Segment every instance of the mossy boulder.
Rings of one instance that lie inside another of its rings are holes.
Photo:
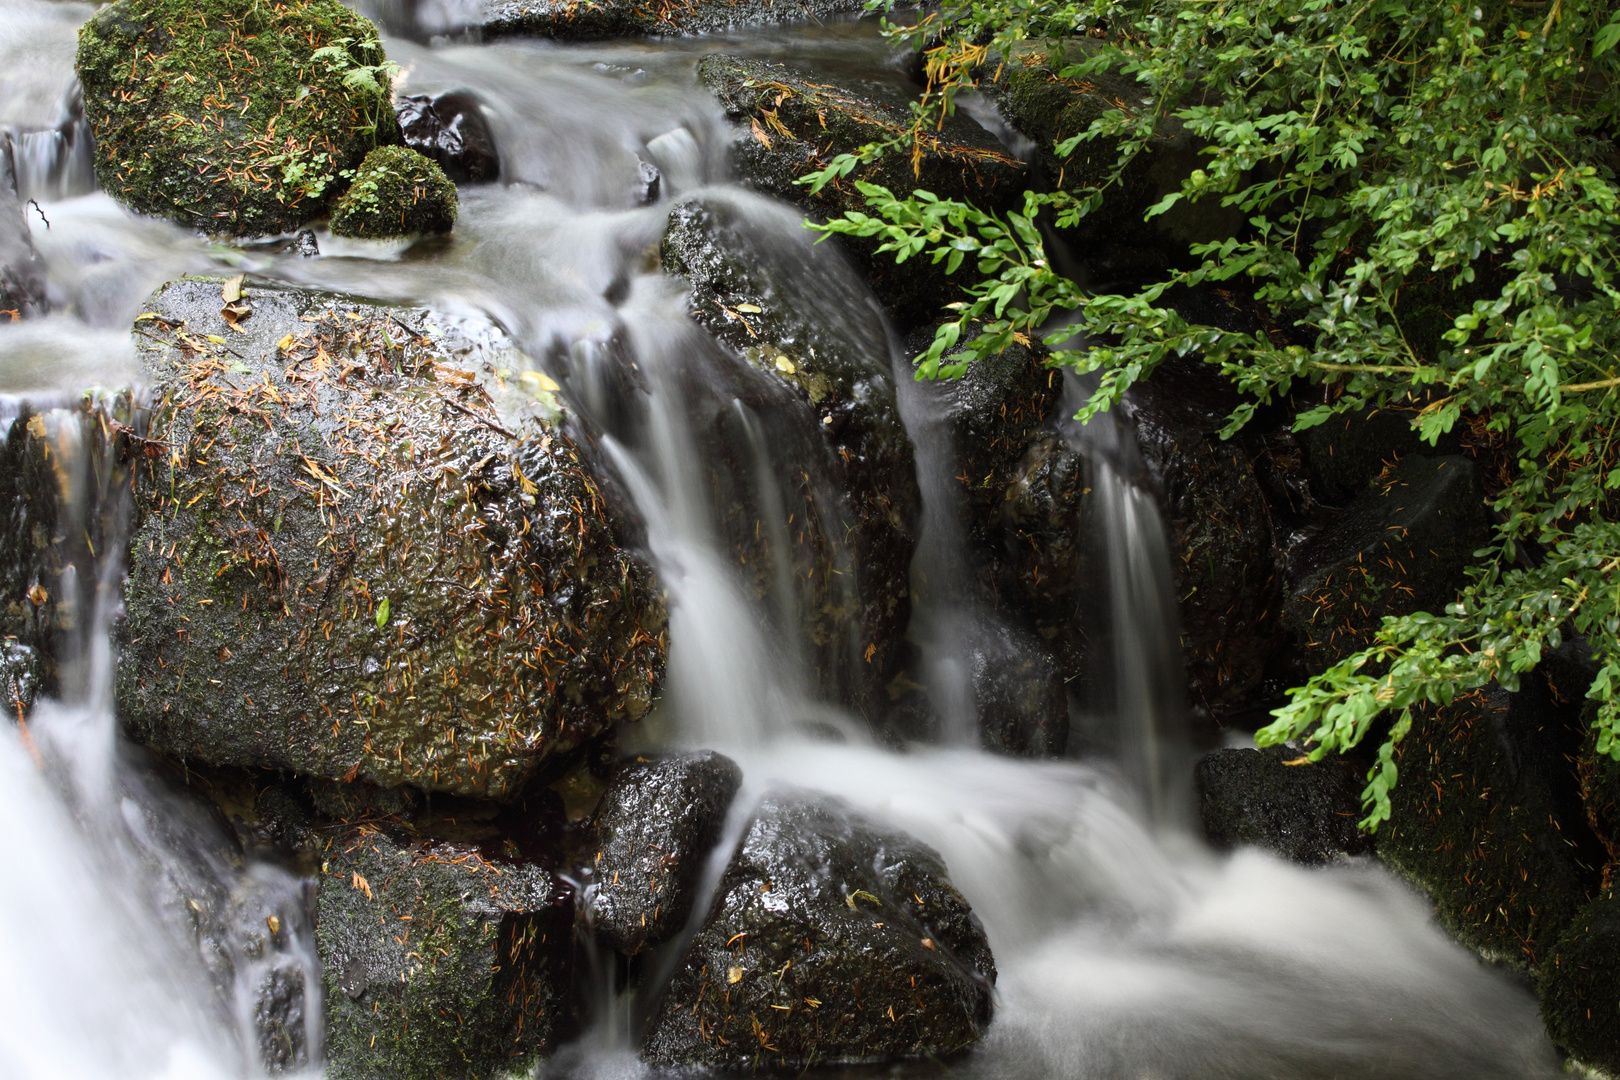
[[[743,778],[736,763],[712,750],[663,758],[637,758],[622,765],[600,799],[593,824],[598,843],[582,905],[594,936],[604,946],[632,954],[670,939],[687,924],[706,859],[719,840],[728,810]]]
[[[947,199],[963,199],[988,209],[1005,209],[1021,201],[1026,179],[1024,165],[963,113],[951,116],[939,131],[930,131],[914,172],[911,156],[894,152],[813,193],[795,180],[824,166],[834,157],[907,131],[914,121],[909,110],[881,103],[815,79],[809,72],[769,61],[717,54],[701,60],[696,71],[739,127],[731,150],[738,175],[746,186],[796,203],[822,218],[865,208],[865,200],[854,187],[857,182],[880,184],[901,195],[919,187]],[[891,254],[875,255],[876,241],[843,236],[839,240],[856,255],[879,297],[907,325],[934,320],[951,292],[953,280],[966,279],[973,271],[971,261],[952,278],[930,260],[918,258],[896,265]]]
[[[1542,1012],[1551,1038],[1585,1065],[1593,1066],[1608,1075],[1620,1075],[1620,897],[1611,891],[1577,911],[1543,966],[1537,986],[1542,999]]]
[[[1064,79],[1062,69],[1086,58],[1098,44],[1087,37],[1026,43],[980,81],[1010,126],[1034,143],[1033,165],[1047,188],[1082,192],[1105,183],[1117,159],[1118,141],[1109,137],[1081,143],[1067,159],[1058,158],[1055,145],[1084,131],[1101,115],[1119,110],[1129,115],[1152,107],[1152,89],[1128,76],[1116,73]],[[1121,181],[1107,190],[1103,206],[1082,220],[1070,239],[1085,246],[1094,273],[1127,277],[1139,270],[1151,270],[1155,263],[1129,251],[1149,247],[1171,261],[1186,257],[1187,244],[1225,239],[1245,224],[1238,208],[1222,207],[1214,194],[1195,202],[1180,202],[1168,212],[1146,221],[1145,212],[1169,192],[1177,191],[1201,164],[1202,142],[1173,117],[1160,120],[1150,148],[1128,167]]]
[[[1290,580],[1282,609],[1283,626],[1293,637],[1293,659],[1300,673],[1317,672],[1370,643],[1384,617],[1423,611],[1440,612],[1466,582],[1465,570],[1473,561],[1473,552],[1488,542],[1483,492],[1473,464],[1461,456],[1431,457],[1412,455],[1393,463],[1325,529],[1291,553],[1288,570]]]
[[[1392,816],[1375,835],[1378,856],[1433,897],[1440,920],[1461,941],[1490,958],[1532,969],[1543,968],[1561,934],[1598,887],[1601,858],[1576,806],[1573,814],[1559,791],[1560,776],[1574,785],[1569,761],[1546,760],[1542,749],[1560,740],[1544,712],[1519,696],[1497,692],[1465,694],[1446,706],[1423,708],[1396,755],[1401,780],[1390,793]]]
[[[887,331],[878,307],[835,250],[813,246],[779,208],[747,195],[682,202],[671,211],[662,246],[663,266],[690,284],[690,316],[743,358],[746,376],[699,428],[716,441],[716,454],[738,453],[759,435],[740,435],[719,446],[722,434],[737,423],[733,399],[756,403],[759,416],[772,414],[773,464],[784,503],[793,499],[792,521],[776,521],[789,548],[800,627],[815,649],[811,661],[824,694],[863,709],[880,699],[910,615],[908,575],[920,502],[911,444],[899,415]],[[772,514],[748,489],[716,491],[716,505],[734,509],[721,528],[760,597],[773,589]],[[751,477],[754,463],[741,459],[736,474]]]
[[[570,993],[573,975],[572,902],[569,893],[543,869],[524,863],[494,863],[473,846],[443,843],[402,845],[374,829],[362,827],[333,837],[326,846],[318,884],[316,936],[326,988],[326,1075],[335,1080],[475,1080],[522,1073],[573,1032],[576,1023]]]
[[[1335,758],[1312,764],[1299,751],[1284,747],[1258,749],[1221,749],[1201,758],[1194,773],[1200,815],[1208,838],[1217,848],[1259,847],[1296,862],[1319,865],[1340,856],[1366,853],[1372,846],[1357,827],[1362,815],[1359,793],[1363,785],[1352,765]]]
[[[210,233],[253,236],[287,232],[323,214],[341,185],[340,172],[355,168],[378,143],[398,140],[382,49],[372,23],[335,0],[277,0],[247,5],[225,0],[120,0],[92,15],[80,32],[76,68],[84,90],[85,112],[94,130],[96,171],[102,189],[137,211],[167,217]]]
[[[883,828],[834,803],[785,792],[768,798],[758,808],[720,882],[712,907],[651,1023],[642,1054],[652,1065],[797,1070],[819,1066],[942,1057],[969,1047],[982,1035],[991,1018],[995,964],[976,916],[949,881],[939,855],[905,834]]]
[[[414,150],[403,146],[386,146],[370,151],[355,172],[352,182],[335,203],[329,225],[335,235],[363,238],[385,238],[449,232],[455,223],[459,205],[455,186],[437,163]]]
[[[237,288],[237,281],[187,279],[160,288],[137,323],[139,352],[152,393],[151,429],[133,483],[135,511],[116,686],[120,717],[135,739],[180,758],[212,764],[273,768],[308,776],[501,798],[514,794],[533,771],[646,711],[662,676],[664,610],[643,566],[619,544],[620,529],[577,449],[559,427],[555,400],[544,394],[522,415],[499,419],[471,374],[450,363],[447,348],[424,328],[425,314],[272,287]]]
[[[479,16],[481,33],[486,39],[517,34],[567,40],[578,40],[641,35],[668,36],[717,32],[741,26],[819,20],[830,16],[859,14],[864,8],[862,0],[687,0],[683,3],[651,2],[644,0],[483,0]]]

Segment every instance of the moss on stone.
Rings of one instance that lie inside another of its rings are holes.
[[[1612,890],[1576,913],[1543,968],[1538,986],[1542,999],[1542,1013],[1551,1037],[1580,1061],[1609,1075],[1620,1075],[1620,898]]]
[[[458,204],[456,189],[438,164],[406,146],[387,146],[371,151],[356,171],[349,187],[336,202],[329,225],[335,235],[366,238],[383,238],[449,232],[457,218]]]
[[[373,827],[362,826],[326,842],[318,888],[316,936],[325,981],[327,1074],[333,1080],[473,1080],[524,1073],[572,1031],[572,905],[568,895],[543,869],[520,863],[495,864],[470,845],[427,843],[403,847]]]
[[[1391,793],[1392,819],[1376,834],[1377,855],[1431,895],[1441,921],[1463,942],[1489,958],[1532,969],[1543,966],[1558,939],[1597,885],[1597,869],[1582,862],[1583,836],[1560,819],[1557,795],[1544,771],[1534,767],[1531,753],[1546,734],[1517,721],[1506,693],[1471,693],[1442,708],[1425,710],[1397,752],[1400,782]]]
[[[522,434],[502,427],[481,389],[420,328],[422,315],[288,290],[247,287],[234,332],[221,315],[221,282],[174,282],[154,296],[137,337],[156,402],[150,435],[164,452],[141,463],[134,481],[136,512],[116,689],[122,720],[138,740],[184,759],[499,798],[513,795],[532,771],[647,711],[663,670],[663,609],[645,570],[622,546],[601,492],[553,414],[516,421]]]
[[[81,29],[76,67],[84,88],[86,114],[94,128],[97,175],[103,189],[138,211],[169,217],[208,232],[252,236],[288,231],[322,214],[338,188],[340,172],[356,167],[370,148],[397,135],[381,47],[373,24],[335,0],[273,0],[245,5],[228,0],[119,0],[96,13]],[[361,71],[371,79],[349,79]]]

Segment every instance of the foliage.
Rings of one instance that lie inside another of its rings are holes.
[[[1620,117],[1620,17],[1606,0],[952,0],[914,26],[885,29],[922,49],[931,86],[917,108],[912,138],[1040,40],[1081,39],[1058,78],[1079,81],[1108,72],[1137,78],[1151,105],[1112,108],[1052,147],[1058,159],[1111,147],[1115,166],[1091,182],[1027,196],[1022,212],[997,216],[963,203],[863,186],[869,208],[820,225],[825,231],[876,237],[898,259],[929,257],[953,270],[971,257],[980,273],[920,361],[920,378],[959,373],[940,358],[961,340],[970,358],[995,353],[1017,334],[1041,332],[1060,363],[1100,375],[1082,419],[1106,408],[1169,356],[1201,355],[1247,394],[1223,431],[1230,437],[1266,402],[1325,401],[1297,415],[1299,429],[1363,407],[1403,406],[1430,444],[1463,422],[1510,446],[1515,462],[1494,503],[1499,525],[1466,590],[1441,613],[1386,619],[1374,645],[1309,680],[1259,736],[1264,743],[1306,739],[1313,758],[1356,746],[1385,714],[1394,715],[1365,792],[1369,828],[1388,817],[1397,746],[1422,702],[1441,703],[1494,680],[1507,688],[1564,639],[1581,634],[1600,669],[1593,684],[1599,753],[1620,755],[1620,528],[1609,520],[1620,468],[1615,436],[1620,377],[1614,137]],[[1191,246],[1181,267],[1129,295],[1088,295],[1047,265],[1046,228],[1072,226],[1101,207],[1170,116],[1207,142],[1205,164],[1149,211],[1150,218],[1182,201],[1241,208],[1249,227],[1224,241]],[[1280,333],[1239,333],[1187,322],[1162,302],[1176,284],[1247,290]],[[904,137],[837,159],[805,180],[813,189],[849,174],[861,161],[910,150]]]

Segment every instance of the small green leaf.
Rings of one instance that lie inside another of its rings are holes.
[[[379,629],[385,626],[389,617],[390,607],[390,602],[389,598],[385,597],[380,601],[376,610],[375,618],[376,624]]]

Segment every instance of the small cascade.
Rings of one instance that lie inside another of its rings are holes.
[[[52,127],[34,130],[13,130],[6,132],[17,195],[22,200],[59,200],[89,193],[96,189],[93,153],[93,134],[84,114],[82,93],[76,82],[62,103],[60,120]]]

